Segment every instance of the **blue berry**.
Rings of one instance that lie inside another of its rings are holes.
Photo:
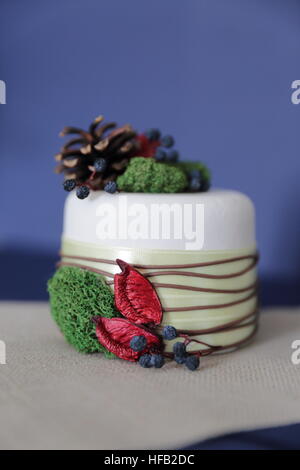
[[[141,366],[145,368],[149,368],[152,367],[151,360],[151,355],[149,354],[145,354],[141,356],[140,355],[139,361],[138,361]]]
[[[135,336],[130,340],[130,347],[133,351],[138,352],[143,351],[145,348],[147,344],[147,341],[144,335],[139,335]]]
[[[158,148],[156,151],[155,155],[155,159],[159,162],[161,162],[165,160],[166,160],[167,156],[166,152],[162,149]]]
[[[107,163],[105,159],[103,158],[97,158],[94,163],[94,167],[97,173],[98,172],[104,172],[107,167]]]
[[[77,188],[76,193],[76,194],[79,199],[83,199],[87,198],[90,192],[89,188],[86,186],[81,186]]]
[[[173,137],[171,135],[167,135],[163,137],[162,137],[161,141],[161,145],[167,148],[169,148],[173,146],[175,142]]]
[[[192,178],[189,184],[189,187],[190,191],[195,192],[200,191],[201,185],[201,180],[200,180],[197,178]]]
[[[151,141],[158,141],[160,138],[161,134],[159,130],[160,129],[153,128],[148,130],[145,133],[146,137]]]
[[[201,185],[201,190],[200,188],[201,192],[203,192],[208,191],[210,188],[210,181],[208,180],[204,180],[206,181],[203,181]]]
[[[117,185],[115,181],[110,181],[104,186],[104,190],[107,192],[112,194],[116,192],[117,190]]]
[[[177,363],[181,365],[184,364],[187,358],[187,355],[186,354],[182,356],[175,355],[174,358],[174,359],[176,362]]]
[[[64,190],[69,192],[73,190],[75,188],[76,184],[76,183],[75,179],[69,179],[65,181],[64,180],[63,186]]]
[[[176,342],[173,346],[173,351],[175,356],[182,357],[184,357],[186,353],[186,347],[184,343],[182,342]]]
[[[168,325],[163,328],[163,338],[166,340],[172,340],[176,338],[177,337],[177,333],[176,328],[170,325]]]
[[[185,363],[186,367],[190,370],[193,371],[197,369],[199,367],[200,361],[199,357],[195,355],[190,355],[186,358]]]
[[[160,368],[164,365],[165,361],[163,356],[160,354],[155,354],[151,356],[151,365],[156,368]]]
[[[167,158],[167,160],[170,162],[174,162],[174,163],[178,161],[179,159],[179,155],[178,151],[174,150],[172,150],[168,153]]]

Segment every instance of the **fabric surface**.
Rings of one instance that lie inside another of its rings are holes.
[[[7,365],[0,365],[0,449],[152,449],[156,448],[171,449],[187,446],[204,439],[225,433],[300,422],[300,365],[292,365],[291,358],[293,341],[300,338],[300,309],[273,309],[262,313],[260,330],[253,343],[241,350],[232,353],[204,358],[200,371],[191,372],[173,362],[159,370],[144,370],[137,365],[118,360],[108,360],[99,355],[81,355],[68,346],[51,320],[47,303],[1,303],[0,308],[0,339],[6,343]]]

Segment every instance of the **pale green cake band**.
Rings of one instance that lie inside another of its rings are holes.
[[[62,264],[69,264],[102,271],[107,274],[106,278],[113,288],[113,275],[121,270],[117,265],[112,263],[118,258],[123,260],[133,265],[144,265],[148,268],[136,268],[144,274],[155,272],[169,271],[171,266],[172,275],[156,275],[148,279],[154,284],[170,284],[183,287],[178,288],[160,287],[155,286],[164,310],[163,325],[170,324],[178,329],[191,330],[205,330],[209,328],[217,328],[225,323],[241,319],[240,323],[238,328],[226,331],[221,331],[193,336],[195,338],[215,346],[219,345],[226,346],[242,341],[252,334],[256,326],[257,295],[255,285],[257,278],[255,265],[250,266],[252,256],[256,254],[256,246],[241,250],[211,251],[161,250],[137,249],[122,247],[110,247],[80,242],[62,238]],[[222,276],[239,272],[246,271],[241,275],[224,279],[215,279],[172,274],[179,271],[205,275]],[[250,256],[250,258],[210,266],[192,267],[176,267],[178,266],[227,260]],[[187,287],[220,290],[242,290],[232,293],[206,292],[184,289]],[[199,344],[191,343],[188,350],[199,350]],[[166,342],[166,352],[171,351],[173,342]],[[193,310],[181,311],[175,311],[171,309],[189,308]],[[252,312],[253,316],[244,321],[242,319]],[[102,261],[88,260],[83,258],[95,258]],[[233,304],[233,305],[218,307],[224,304]],[[165,264],[169,269],[161,269]],[[239,303],[242,299],[249,299],[244,301]]]

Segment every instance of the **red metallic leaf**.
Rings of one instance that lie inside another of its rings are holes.
[[[147,136],[143,134],[141,134],[136,136],[136,139],[139,145],[139,147],[136,152],[136,156],[141,156],[145,158],[152,157],[154,157],[156,151],[160,144],[160,141],[153,141],[149,140]]]
[[[99,341],[104,347],[117,356],[122,359],[130,361],[137,361],[141,355],[152,352],[156,353],[161,351],[162,347],[161,339],[142,327],[133,324],[126,319],[116,317],[114,318],[107,318],[98,316],[93,319],[96,325],[96,334]],[[147,340],[147,346],[142,352],[134,352],[130,347],[130,340],[137,335],[144,335]]]
[[[122,271],[120,274],[115,274],[114,279],[114,285],[115,303],[117,308],[121,314],[131,321],[138,324],[145,324],[149,323],[160,324],[162,316],[162,309],[160,301],[156,292],[151,283],[141,274],[124,261],[116,259],[116,260]]]

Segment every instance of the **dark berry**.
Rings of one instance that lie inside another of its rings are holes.
[[[145,133],[146,137],[151,141],[158,141],[160,138],[161,134],[159,130],[160,129],[153,128],[148,130]]]
[[[186,367],[190,370],[193,371],[197,369],[199,367],[200,361],[199,357],[195,355],[190,355],[186,358],[185,363]]]
[[[112,194],[116,192],[117,190],[117,185],[115,181],[109,181],[109,182],[105,184],[104,189],[107,192]]]
[[[156,368],[161,368],[164,364],[165,361],[163,356],[160,354],[155,354],[151,356],[151,365]]]
[[[201,185],[201,180],[200,180],[197,178],[192,178],[189,184],[189,187],[190,191],[195,192],[200,191]]]
[[[175,355],[174,358],[174,359],[176,362],[177,363],[181,365],[185,363],[187,357],[188,357],[186,354],[182,356]]]
[[[173,137],[171,135],[167,135],[163,137],[162,137],[161,141],[161,145],[164,147],[169,148],[173,146],[175,142]]]
[[[103,158],[97,158],[94,163],[94,167],[97,173],[98,172],[104,172],[107,167],[107,163],[105,159]]]
[[[76,183],[75,179],[69,179],[65,181],[64,180],[63,186],[64,190],[69,192],[73,190],[75,188],[76,184]]]
[[[174,162],[174,163],[178,161],[179,159],[179,155],[178,151],[174,150],[172,150],[168,153],[167,158],[167,160],[170,162]]]
[[[172,340],[176,338],[177,337],[177,333],[176,328],[170,325],[168,325],[163,328],[163,338],[166,340]]]
[[[79,199],[83,199],[87,198],[90,192],[89,188],[86,186],[81,186],[77,188],[76,193],[76,194]]]
[[[194,169],[190,171],[189,174],[190,179],[197,179],[201,180],[202,174],[201,176],[201,171],[197,169]]]
[[[158,148],[156,151],[155,155],[155,159],[159,162],[161,162],[165,160],[166,160],[167,156],[166,152],[162,149]]]
[[[151,355],[149,354],[145,354],[141,356],[140,355],[139,361],[138,361],[141,366],[145,368],[149,368],[152,367],[151,360]]]
[[[130,341],[130,346],[133,351],[138,352],[143,351],[145,348],[147,344],[147,340],[146,340],[145,336],[141,335],[137,336],[134,336]]]
[[[182,342],[176,342],[173,346],[173,351],[175,356],[182,357],[186,354],[186,347],[184,343]]]
[[[203,192],[208,191],[210,188],[210,181],[208,180],[204,180],[201,185],[200,191],[201,190]]]

